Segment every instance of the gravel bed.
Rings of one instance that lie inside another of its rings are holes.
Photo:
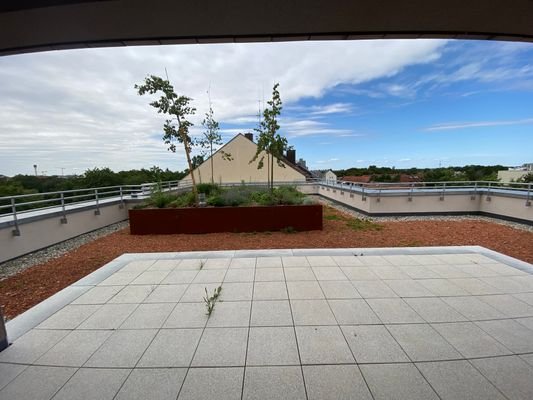
[[[48,247],[0,264],[0,281],[8,277],[16,274],[32,266],[43,263],[52,259],[57,258],[87,243],[128,227],[129,221],[123,221],[118,223],[107,226]]]
[[[310,196],[320,203],[334,208],[342,212],[353,216],[357,218],[368,219],[372,221],[379,222],[415,221],[458,221],[473,220],[489,222],[511,227],[529,232],[533,232],[533,226],[491,217],[473,215],[451,216],[399,216],[377,217],[370,217],[351,208],[332,201],[320,196]]]

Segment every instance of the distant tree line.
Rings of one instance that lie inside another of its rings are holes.
[[[420,168],[398,169],[391,167],[378,167],[373,164],[366,168],[352,168],[334,171],[337,177],[370,175],[373,182],[399,182],[402,174],[416,176],[422,181],[430,182],[445,181],[497,181],[497,171],[507,169],[507,167],[500,165],[485,166],[479,165],[473,165],[439,168]]]
[[[10,177],[0,178],[0,197],[24,194],[33,194],[58,191],[89,188],[97,187],[127,185],[136,185],[149,182],[180,180],[188,173],[188,170],[172,172],[169,169],[163,170],[155,166],[148,169],[131,170],[115,172],[108,168],[98,168],[88,169],[83,175],[75,176],[51,176],[17,175]]]

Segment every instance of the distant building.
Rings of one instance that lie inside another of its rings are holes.
[[[265,183],[268,181],[270,164],[266,162],[269,156],[265,151],[254,162],[250,163],[257,150],[257,144],[253,142],[253,134],[238,134],[213,154],[213,168],[214,172],[213,181],[218,184],[225,183],[252,182]],[[274,164],[274,182],[293,182],[304,181],[311,176],[310,172],[306,169],[295,163],[296,150],[292,149],[287,151],[287,155],[280,160],[285,167],[280,167],[275,159]],[[197,183],[211,183],[211,159],[209,158],[192,171],[193,172]],[[259,161],[264,155],[264,165],[262,169],[257,168]],[[191,181],[191,175],[190,173],[180,181]],[[227,160],[224,154],[231,154],[231,161]]]
[[[337,177],[335,173],[330,169],[331,170],[317,170],[311,171],[311,173],[314,179],[317,179],[324,180],[329,183],[329,182],[333,183],[337,182]]]
[[[360,176],[344,176],[338,179],[342,182],[359,183],[370,183],[373,176],[369,175],[362,175]]]
[[[507,170],[502,170],[498,171],[497,175],[499,182],[506,183],[515,182],[520,179],[524,176],[532,172],[533,172],[533,163],[526,163],[519,167],[510,168]]]

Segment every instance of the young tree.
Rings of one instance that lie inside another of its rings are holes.
[[[281,160],[288,146],[287,139],[278,133],[280,127],[278,123],[278,118],[281,113],[282,107],[282,103],[278,89],[280,83],[276,83],[273,88],[272,99],[267,102],[268,106],[263,110],[263,119],[259,122],[259,127],[255,129],[258,133],[257,146],[257,151],[250,163],[256,161],[261,156],[258,163],[258,169],[262,169],[264,165],[264,156],[260,153],[265,152],[269,155],[270,169],[270,175],[268,182],[271,192],[274,187],[274,159],[276,159],[278,166],[285,168],[285,164]]]
[[[209,154],[211,170],[211,183],[214,184],[214,171],[213,154],[214,146],[222,145],[222,137],[219,131],[219,126],[218,122],[214,118],[214,113],[212,108],[210,105],[209,112],[205,113],[205,117],[202,123],[205,129],[203,133],[204,138],[199,141],[199,145],[203,148],[207,149],[208,153],[204,155]],[[231,161],[232,157],[230,153],[228,153],[221,151],[222,158],[226,160]]]
[[[187,161],[192,180],[192,189],[195,199],[195,201],[198,205],[198,197],[191,156],[191,152],[193,143],[189,135],[189,128],[194,125],[186,118],[195,114],[196,109],[188,104],[193,100],[187,96],[177,95],[169,81],[154,75],[149,75],[142,84],[134,86],[140,95],[161,93],[161,97],[149,104],[158,110],[158,113],[168,115],[170,119],[165,120],[163,140],[168,146],[168,150],[176,152],[176,142],[181,143],[185,151]]]

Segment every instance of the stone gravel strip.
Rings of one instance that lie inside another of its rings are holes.
[[[329,206],[342,212],[353,216],[356,218],[367,219],[376,222],[387,222],[410,221],[426,221],[430,220],[437,221],[458,221],[473,220],[482,221],[499,224],[526,231],[533,232],[533,226],[505,220],[483,216],[473,215],[468,215],[454,216],[450,215],[446,216],[442,215],[426,216],[404,216],[370,217],[351,208],[329,200],[319,196],[309,196],[321,203],[321,204]]]
[[[107,226],[48,247],[0,264],[0,281],[5,279],[35,265],[37,265],[59,257],[87,243],[128,227],[129,221],[123,221],[118,223]]]

